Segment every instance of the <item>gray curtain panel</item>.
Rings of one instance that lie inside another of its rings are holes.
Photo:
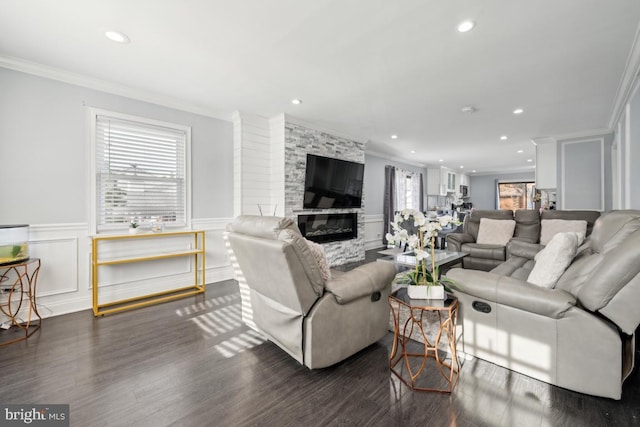
[[[423,212],[425,211],[424,206],[424,186],[423,175],[424,174],[420,173],[420,179],[419,208],[420,211]]]
[[[395,215],[396,208],[395,203],[396,197],[395,193],[396,189],[395,176],[395,167],[387,165],[385,168],[385,180],[384,195],[383,218],[384,225],[383,232],[383,244],[387,244],[386,234],[390,232],[391,229],[390,224]]]

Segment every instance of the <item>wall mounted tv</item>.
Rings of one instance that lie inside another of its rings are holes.
[[[328,209],[361,208],[364,166],[365,164],[308,154],[307,155],[304,202],[303,207],[307,209]]]

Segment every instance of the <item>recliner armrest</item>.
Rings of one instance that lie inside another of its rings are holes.
[[[476,241],[471,234],[463,233],[451,233],[446,236],[447,246],[447,251],[452,252],[461,252],[462,244],[467,243],[472,243]]]
[[[513,238],[508,242],[506,247],[507,259],[508,259],[514,256],[533,260],[536,254],[544,248],[544,246],[536,243],[531,243],[526,241],[520,240],[517,238]]]
[[[389,286],[396,274],[396,270],[394,264],[389,262],[372,262],[356,268],[343,274],[338,275],[325,283],[325,289],[334,295],[338,304],[344,304],[357,299],[380,291]]]
[[[496,273],[459,269],[452,269],[447,274],[447,278],[453,281],[449,286],[455,291],[496,303],[552,318],[562,318],[564,313],[576,304],[576,300],[574,296],[564,290],[543,288],[511,277],[502,276]]]

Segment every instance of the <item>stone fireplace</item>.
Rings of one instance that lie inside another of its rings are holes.
[[[364,243],[364,206],[367,188],[363,188],[362,207],[345,209],[303,209],[303,202],[305,191],[306,160],[308,154],[312,154],[363,163],[365,158],[365,143],[304,126],[285,120],[284,127],[285,216],[298,218],[298,222],[312,216],[313,224],[317,224],[318,228],[322,225],[325,229],[312,231],[316,236],[308,236],[309,240],[320,239],[324,241],[315,240],[323,245],[329,264],[333,266],[363,260],[365,256]],[[319,236],[331,227],[335,230],[352,228],[349,232],[343,230],[328,233],[327,237]],[[304,225],[308,231],[314,228]]]
[[[341,213],[339,214],[310,214],[298,215],[298,226],[303,235],[309,240],[319,243],[326,243],[353,239],[357,238],[357,213]]]

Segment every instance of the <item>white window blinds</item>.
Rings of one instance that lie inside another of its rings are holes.
[[[95,115],[96,228],[98,232],[119,228],[133,220],[141,222],[156,220],[160,220],[168,225],[186,226],[187,197],[186,158],[187,133],[184,128],[157,125],[101,115]]]

